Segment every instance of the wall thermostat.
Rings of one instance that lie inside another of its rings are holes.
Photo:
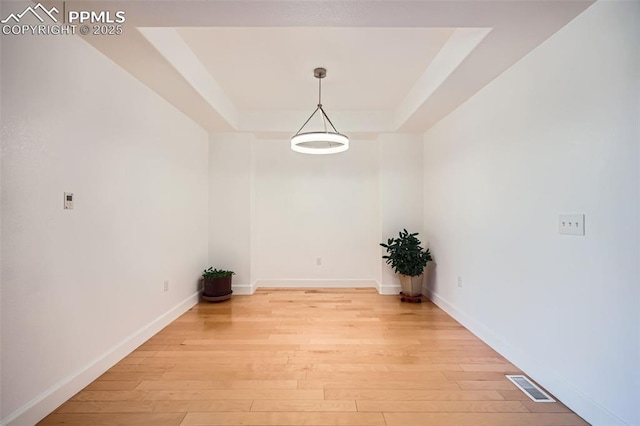
[[[65,192],[64,195],[64,209],[73,209],[73,193],[69,193]]]

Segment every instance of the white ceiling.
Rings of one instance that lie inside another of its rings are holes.
[[[321,66],[328,70],[327,78],[323,80],[324,102],[329,109],[360,110],[391,110],[398,105],[452,34],[453,29],[407,28],[356,28],[263,27],[259,28],[181,28],[177,31],[238,109],[245,110],[279,110],[312,109],[317,102],[318,84],[312,69]]]
[[[120,7],[127,15],[124,35],[115,37],[94,36],[85,39],[209,131],[251,131],[269,137],[283,137],[295,133],[316,106],[318,89],[312,70],[320,66],[327,68],[327,77],[323,81],[323,105],[339,131],[356,137],[394,131],[423,132],[544,41],[592,4],[592,0],[563,1],[502,1],[480,0],[465,1],[343,0],[316,1],[306,0],[245,0],[223,1],[204,1],[128,2]]]

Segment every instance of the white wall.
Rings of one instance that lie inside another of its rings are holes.
[[[259,285],[286,284],[300,285],[311,281],[311,285],[375,285],[378,271],[379,200],[378,187],[378,145],[376,141],[352,141],[349,150],[338,155],[308,155],[292,152],[289,141],[257,140],[254,144],[253,228],[252,241],[254,248],[254,279]],[[321,258],[322,265],[316,265],[317,258]]]
[[[2,190],[2,162],[4,142],[5,135],[3,130],[0,129],[0,310],[2,306],[2,270],[1,266],[2,260],[2,219],[3,215],[2,213],[3,209],[2,207],[3,203]],[[1,383],[3,375],[2,370],[3,363],[2,358],[2,332],[3,328],[2,321],[2,316],[0,312],[0,424],[2,423],[3,413],[2,403],[3,399],[3,392]],[[2,45],[2,38],[0,38],[0,90],[3,72],[1,65],[2,54],[3,50]],[[2,122],[2,103],[0,100],[0,125]],[[0,4],[0,16],[4,16],[1,2]]]
[[[401,134],[384,134],[379,137],[380,147],[379,159],[380,177],[380,204],[381,228],[380,242],[386,242],[388,238],[398,236],[399,231],[405,228],[409,231],[420,233],[419,237],[424,242],[422,231],[423,220],[422,155],[422,139],[419,135]],[[397,294],[400,289],[399,279],[392,269],[384,260],[380,259],[381,270],[380,274],[381,294]],[[385,249],[380,247],[380,257],[386,253]]]
[[[432,249],[438,256],[434,300],[594,425],[639,424],[640,365],[638,309],[640,305],[639,247],[640,235],[639,180],[640,2],[598,2],[424,135],[424,228]],[[558,235],[558,213],[586,213],[586,236]],[[464,280],[462,289],[455,284],[459,275]]]
[[[211,134],[209,154],[209,195],[210,207],[209,222],[209,264],[215,268],[231,270],[237,274],[232,278],[233,289],[236,294],[250,293],[251,275],[251,188],[252,160],[251,151],[254,138],[252,134],[227,134]]]
[[[202,129],[76,36],[2,36],[2,309],[2,411],[0,417],[7,422],[27,411],[12,424],[32,424],[78,390],[197,300],[197,281],[208,255],[208,136]],[[75,210],[62,210],[64,191],[75,193]],[[169,292],[163,292],[164,280],[169,280]]]
[[[259,286],[336,286],[340,287],[375,286],[384,294],[397,294],[400,286],[393,272],[382,260],[383,250],[378,244],[405,227],[420,233],[422,222],[422,139],[420,135],[398,134],[383,134],[376,140],[355,140],[348,151],[339,155],[315,156],[296,153],[290,149],[288,140],[260,140],[248,134],[212,134],[210,140],[210,261],[212,265],[235,270],[234,293],[251,293]]]

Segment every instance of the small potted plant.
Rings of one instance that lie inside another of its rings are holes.
[[[386,244],[382,243],[380,245],[386,249],[388,255],[382,257],[394,270],[399,275],[402,291],[403,301],[421,301],[419,297],[422,291],[422,282],[423,272],[428,262],[433,260],[431,255],[429,249],[422,249],[420,240],[417,237],[418,233],[410,233],[405,229],[399,233],[398,238],[389,238]]]
[[[232,271],[215,269],[210,267],[204,270],[202,275],[203,279],[203,291],[202,296],[204,300],[214,302],[228,300],[232,294],[232,277],[235,273]]]

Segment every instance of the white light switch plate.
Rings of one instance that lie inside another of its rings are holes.
[[[585,235],[585,226],[584,228],[585,214],[560,214],[559,217],[558,228],[560,234],[579,235]]]

